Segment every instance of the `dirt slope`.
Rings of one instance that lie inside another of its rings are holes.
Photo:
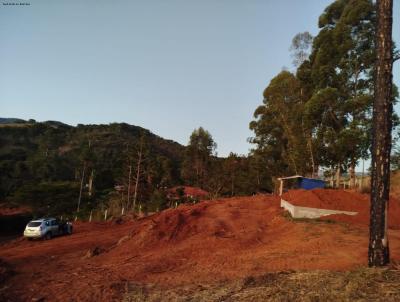
[[[336,270],[343,271],[367,264],[368,231],[365,226],[339,223],[293,221],[285,217],[279,205],[279,198],[266,195],[201,202],[195,205],[181,206],[176,209],[170,209],[149,217],[134,221],[127,221],[121,224],[111,223],[80,223],[75,226],[77,232],[69,237],[62,237],[47,241],[30,242],[23,240],[17,240],[0,246],[0,257],[15,273],[0,286],[0,300],[13,297],[12,301],[23,301],[42,298],[46,301],[110,301],[120,299],[133,283],[144,284],[155,284],[163,289],[190,284],[209,284],[264,274],[268,272],[292,270]],[[400,235],[398,230],[390,230],[391,256],[400,261]]]
[[[399,199],[400,199],[400,170],[398,170],[393,172],[392,172],[390,181],[391,183],[391,194],[395,197]]]

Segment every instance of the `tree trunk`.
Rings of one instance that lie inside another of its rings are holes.
[[[88,191],[89,197],[91,197],[93,193],[93,189],[94,175],[94,171],[92,168],[91,173],[89,179],[88,187]]]
[[[84,181],[85,172],[86,166],[86,162],[84,162],[82,171],[80,187],[79,197],[78,199],[77,212],[81,211],[80,210],[80,206],[82,194]]]
[[[199,178],[200,172],[200,166],[199,162],[198,155],[196,155],[195,164],[196,175],[196,179],[195,182],[197,187],[201,186],[200,185],[199,182],[200,182]]]
[[[312,173],[311,177],[314,178],[315,176],[316,171],[316,167],[314,159],[314,156],[312,148],[312,137],[310,136],[308,137],[307,138],[307,144],[309,149],[311,162],[312,166]]]
[[[235,169],[234,171],[235,167],[235,163],[233,163],[231,168],[234,170],[231,172],[231,196],[235,195]]]
[[[360,183],[360,192],[363,192],[364,182],[364,164],[365,162],[363,158],[362,167],[362,171]]]
[[[375,94],[373,108],[372,158],[371,189],[370,230],[368,261],[369,266],[386,266],[389,262],[389,246],[387,234],[387,217],[390,183],[390,164],[392,116],[392,66],[393,62],[392,47],[392,10],[393,4],[392,0],[377,0],[377,12],[378,20],[377,24],[376,45],[377,52],[376,54],[374,90]]]
[[[140,174],[142,157],[143,143],[142,141],[140,144],[140,149],[138,153],[138,159],[136,175],[135,184],[134,196],[133,203],[133,209],[135,212],[136,200],[137,202],[138,187],[140,179]]]
[[[234,184],[235,178],[234,174],[232,174],[231,179],[231,196],[234,196]]]
[[[339,164],[336,170],[336,174],[335,179],[336,177],[336,188],[339,189],[340,187],[340,181],[341,175],[340,168],[340,164]]]
[[[130,162],[129,167],[128,182],[127,199],[127,206],[131,205],[130,204],[131,183],[132,173],[132,165]]]
[[[311,166],[312,171],[311,174],[311,178],[314,178],[316,173],[316,166],[314,158],[313,150],[312,145],[312,135],[311,131],[306,131],[304,128],[304,120],[302,120],[302,131],[307,144],[308,150],[310,154]]]
[[[281,118],[281,122],[285,131],[286,131],[289,144],[287,155],[291,161],[293,165],[293,169],[294,169],[296,175],[298,175],[298,170],[295,158],[293,156],[293,150],[295,150],[296,146],[295,140],[295,135],[293,135],[288,123],[283,113],[280,114]]]
[[[354,189],[355,187],[356,176],[355,173],[355,162],[356,161],[352,160],[349,170],[350,178],[350,189]]]

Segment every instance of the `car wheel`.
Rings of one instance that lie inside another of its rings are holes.
[[[45,236],[45,240],[49,240],[53,237],[52,236],[51,232],[47,232]]]

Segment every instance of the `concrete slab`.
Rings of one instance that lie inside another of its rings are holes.
[[[323,209],[307,207],[296,206],[285,200],[281,198],[281,207],[285,208],[290,213],[293,218],[309,218],[313,219],[335,214],[356,215],[359,213],[357,212],[343,211],[337,210]]]

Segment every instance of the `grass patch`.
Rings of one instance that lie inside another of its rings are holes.
[[[384,269],[361,268],[355,271],[345,272],[315,271],[307,272],[283,272],[269,273],[259,276],[251,276],[241,280],[209,285],[199,284],[166,289],[151,285],[141,286],[135,285],[129,287],[123,301],[127,302],[138,301],[304,301],[308,302],[321,301],[399,301],[400,293],[400,270]]]

